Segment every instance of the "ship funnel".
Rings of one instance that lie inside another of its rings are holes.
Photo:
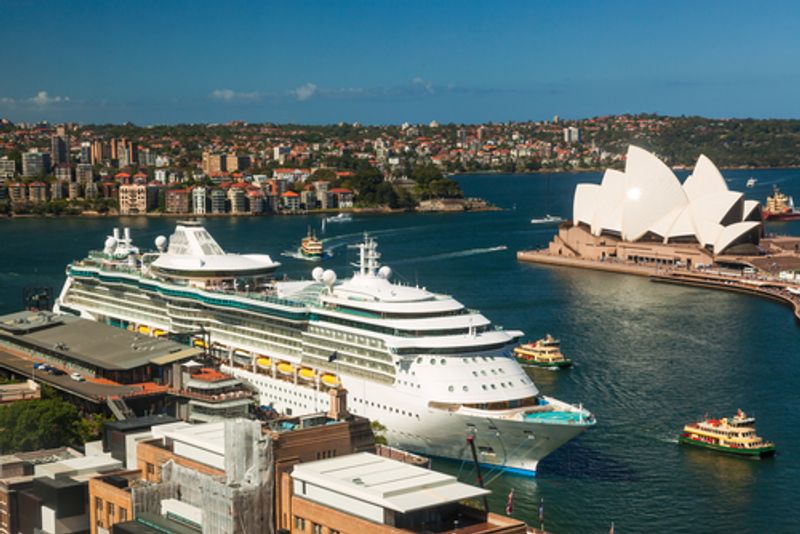
[[[120,235],[119,228],[116,228],[116,226],[113,230],[113,236],[115,240],[119,241],[120,237]]]
[[[131,228],[128,227],[124,228],[124,236],[126,241],[129,242],[130,240],[130,229]]]

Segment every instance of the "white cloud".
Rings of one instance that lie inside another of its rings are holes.
[[[422,88],[426,92],[430,94],[434,94],[435,92],[434,86],[431,82],[427,81],[420,77],[415,77],[412,81],[413,86]]]
[[[34,104],[38,106],[46,106],[63,102],[69,102],[71,98],[67,97],[57,96],[50,97],[47,91],[39,91],[35,96],[28,99],[29,102]]]
[[[227,102],[232,102],[236,101],[243,102],[256,101],[262,97],[258,92],[237,92],[231,89],[217,89],[211,92],[210,97],[216,100]]]
[[[8,106],[25,105],[29,106],[32,105],[40,107],[44,107],[57,104],[70,102],[70,97],[66,96],[50,96],[47,91],[39,91],[35,96],[28,98],[19,100],[11,97],[0,97],[0,104]]]
[[[296,99],[300,101],[304,101],[309,99],[314,96],[318,88],[315,84],[311,83],[306,83],[292,91]]]

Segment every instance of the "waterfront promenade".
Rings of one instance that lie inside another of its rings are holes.
[[[527,250],[517,252],[517,260],[525,262],[555,266],[587,269],[648,277],[654,282],[678,284],[711,289],[717,289],[749,294],[777,301],[791,307],[796,318],[800,323],[800,295],[793,294],[787,289],[792,288],[800,289],[800,285],[764,277],[746,277],[721,270],[693,270],[657,263],[637,264],[613,260],[602,261],[553,255],[546,250]]]

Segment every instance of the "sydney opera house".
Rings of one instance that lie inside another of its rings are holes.
[[[603,261],[616,259],[624,262],[693,266],[711,263],[723,257],[759,254],[758,244],[763,233],[760,204],[755,201],[745,199],[742,193],[729,190],[726,181],[711,160],[701,154],[692,173],[683,184],[667,165],[652,154],[638,147],[629,146],[624,172],[610,169],[605,172],[601,184],[582,183],[577,186],[574,197],[572,224],[563,224],[549,247],[549,254]]]

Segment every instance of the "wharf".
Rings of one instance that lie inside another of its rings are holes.
[[[720,271],[715,272],[692,270],[657,264],[633,264],[620,261],[608,260],[602,261],[571,257],[550,255],[547,250],[518,251],[517,256],[518,261],[548,265],[586,269],[649,277],[653,282],[668,283],[704,288],[725,290],[754,295],[780,302],[792,308],[796,319],[800,322],[800,295],[791,294],[786,288],[798,286],[783,281],[760,278],[746,278],[741,276],[724,274]]]

